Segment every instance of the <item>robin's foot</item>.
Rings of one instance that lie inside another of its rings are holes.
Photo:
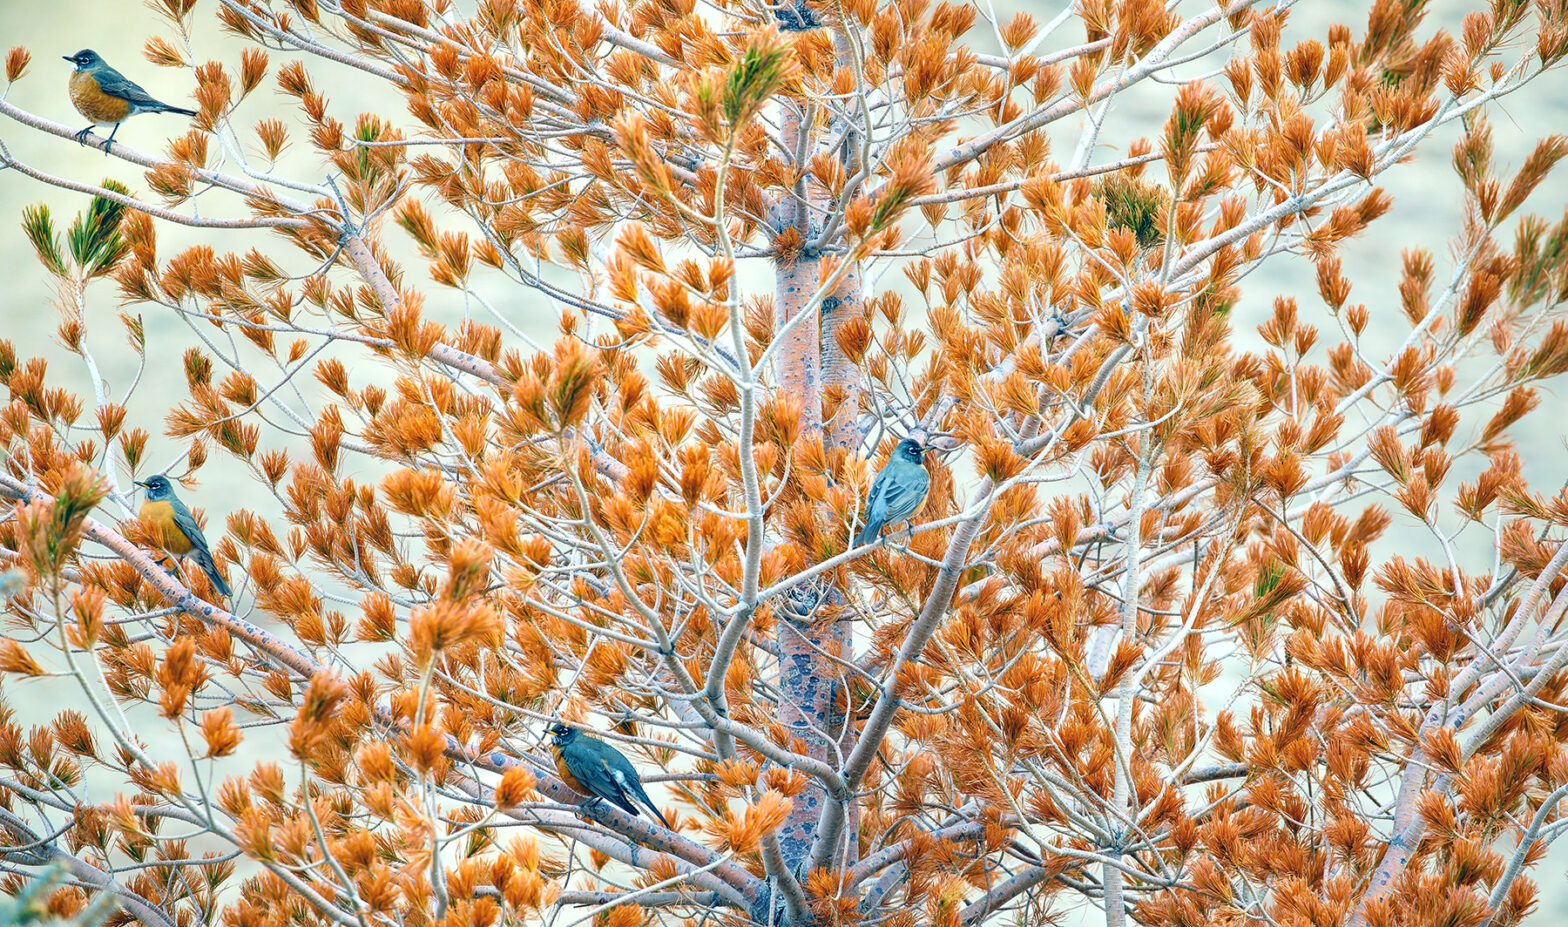
[[[575,813],[582,818],[590,818],[592,809],[600,802],[599,798],[597,796],[587,798],[577,803]]]
[[[156,560],[157,565],[161,567],[168,576],[183,581],[183,576],[177,569],[175,564],[166,556],[160,556]]]
[[[74,135],[75,140],[77,140],[79,144],[87,145],[86,136],[91,133],[94,127],[93,125],[89,125],[89,126],[81,130]]]

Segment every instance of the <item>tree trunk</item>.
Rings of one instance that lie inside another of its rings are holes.
[[[832,332],[862,304],[861,275],[852,268],[826,297],[812,304],[823,276],[823,262],[819,254],[807,252],[776,264],[775,321],[780,341],[775,372],[777,390],[801,400],[804,441],[823,441],[831,462],[859,451],[862,437],[858,420],[861,388],[859,372],[835,342]],[[777,624],[776,639],[780,661],[780,720],[789,728],[801,751],[836,766],[854,743],[854,730],[845,723],[847,680],[831,658],[852,659],[853,647],[849,625],[838,618],[845,602],[845,591],[827,580],[796,588]],[[778,837],[786,860],[794,870],[810,851],[826,792],[815,784],[795,797],[793,809]],[[810,128],[797,105],[784,105],[783,139],[795,152],[811,152]],[[814,233],[806,203],[809,194],[803,182],[781,225],[809,241]],[[841,866],[852,865],[858,857],[858,816],[852,808],[844,833],[849,836],[837,854]],[[832,418],[824,424],[824,394],[832,392]]]

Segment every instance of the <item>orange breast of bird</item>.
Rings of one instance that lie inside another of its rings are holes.
[[[551,748],[559,778],[569,787],[580,794],[588,796],[593,795],[571,772],[565,760],[562,748],[552,744]]]
[[[103,92],[94,76],[90,72],[78,71],[72,74],[69,81],[69,90],[72,103],[83,116],[99,124],[118,123],[128,117],[130,107],[126,101]]]
[[[176,524],[173,507],[166,499],[158,501],[144,501],[139,512],[142,522],[149,526],[155,539],[163,549],[177,556],[183,556],[189,553],[193,545]]]

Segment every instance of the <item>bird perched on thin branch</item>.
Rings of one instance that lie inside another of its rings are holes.
[[[72,55],[62,57],[76,66],[69,80],[70,98],[76,109],[93,122],[75,135],[79,143],[86,144],[86,135],[99,125],[111,123],[114,127],[102,146],[106,156],[121,123],[132,116],[143,113],[173,113],[190,117],[198,115],[195,111],[166,104],[154,98],[141,87],[110,66],[95,51],[84,49]]]
[[[614,747],[557,721],[546,730],[552,735],[551,747],[559,777],[573,790],[594,800],[605,800],[634,816],[640,815],[639,803],[654,814],[667,829],[671,825],[645,792],[638,772],[630,761]]]
[[[929,489],[930,478],[923,464],[923,454],[932,447],[904,437],[895,447],[889,461],[877,474],[870,490],[863,515],[864,524],[855,541],[855,547],[876,541],[884,527],[909,521],[921,509]]]
[[[153,475],[145,481],[135,481],[147,491],[139,512],[141,520],[153,528],[155,540],[163,551],[179,560],[189,556],[200,566],[217,592],[226,597],[232,594],[229,586],[218,571],[207,541],[195,517],[174,492],[171,482],[164,475]]]

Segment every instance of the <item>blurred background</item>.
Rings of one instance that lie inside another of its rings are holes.
[[[90,47],[160,100],[193,108],[194,78],[188,69],[156,67],[141,55],[145,40],[162,35],[197,63],[219,58],[234,75],[243,43],[218,29],[214,2],[198,2],[185,37],[138,0],[0,0],[0,45],[28,47],[34,58],[26,76],[3,92],[9,102],[39,116],[81,128],[65,91],[71,65],[60,57]],[[1372,309],[1369,344],[1396,345],[1407,332],[1396,291],[1402,248],[1425,247],[1435,253],[1438,281],[1446,280],[1451,266],[1448,242],[1462,221],[1461,188],[1449,162],[1460,128],[1455,122],[1424,143],[1414,160],[1379,179],[1394,200],[1394,210],[1340,250],[1356,301]],[[20,357],[42,356],[49,361],[49,382],[92,395],[83,361],[59,345],[53,281],[37,262],[19,224],[24,205],[47,203],[61,232],[89,198],[0,170],[0,336],[13,342]],[[127,306],[143,317],[151,354],[129,406],[129,422],[153,433],[148,461],[183,473],[186,444],[164,436],[163,414],[188,395],[178,359],[187,347],[216,336],[215,330],[154,307]],[[1259,346],[1256,332],[1280,294],[1298,298],[1303,320],[1320,326],[1319,352],[1341,339],[1334,321],[1322,310],[1310,261],[1282,254],[1247,279],[1233,317],[1239,347]],[[1496,163],[1508,177],[1543,134],[1568,131],[1568,102],[1558,73],[1536,81],[1491,111]],[[94,184],[113,177],[151,201],[140,167],[0,118],[0,139],[14,158],[56,175]],[[141,365],[116,318],[122,307],[113,281],[100,281],[87,291],[87,340],[109,395],[119,402]],[[349,69],[313,58],[307,62],[334,115],[349,126],[360,111],[377,111],[417,136],[401,99]],[[1548,389],[1542,406],[1516,432],[1532,484],[1553,494],[1565,476],[1563,397]],[[265,512],[269,507],[244,469],[216,449],[184,497],[207,513],[208,535],[220,532],[225,514],[243,505]],[[1092,163],[1116,160],[1136,136],[1157,137],[1177,85],[1146,83],[1116,102]],[[268,115],[293,125],[296,141],[278,166],[281,174],[319,183],[326,174],[270,75],[243,106],[236,124],[247,150],[263,162],[249,125]],[[555,310],[538,294],[476,272],[474,288],[523,332],[548,344],[555,332]],[[463,294],[433,285],[401,232],[383,223],[382,232],[394,254],[405,258],[406,281],[425,290],[429,317],[450,325],[471,313],[490,323],[487,311]],[[242,252],[257,246],[286,261],[296,259],[277,237],[256,231],[224,232],[159,223],[159,254],[164,259],[195,243]],[[1341,0],[1309,0],[1294,6],[1284,43],[1324,36],[1330,23],[1344,22],[1358,38],[1365,30],[1366,4]],[[1567,847],[1559,847],[1534,873],[1546,897],[1531,924],[1568,924]],[[116,142],[152,154],[187,127],[179,115],[143,115],[122,125]],[[5,695],[18,708],[75,704],[74,683],[67,680],[12,688]],[[1541,184],[1526,208],[1555,223],[1568,203],[1568,166]],[[1392,551],[1418,556],[1439,550],[1427,532],[1398,521],[1372,559]],[[1435,0],[1418,35],[1424,39],[1440,27],[1456,31],[1470,5],[1460,0]],[[1492,561],[1490,537],[1473,530],[1462,535],[1456,548],[1465,568],[1487,573]],[[1023,9],[1045,24],[1061,11],[1061,2],[1007,2],[993,6],[1002,20]],[[180,208],[207,217],[244,215],[236,200],[212,195]],[[1070,158],[1082,125],[1073,118],[1052,129],[1057,160]],[[1225,61],[1217,55],[1176,69],[1179,81],[1203,77]],[[1070,22],[1043,45],[1043,50],[1080,42],[1081,28]],[[263,446],[302,446],[285,432],[264,430]],[[982,25],[968,37],[985,51],[990,30]],[[1457,470],[1446,485],[1450,492],[1474,471]],[[272,50],[273,73],[293,56]],[[1206,5],[1184,0],[1177,11],[1188,15]],[[1515,219],[1498,239],[1509,248]],[[473,3],[460,0],[453,7],[466,16]],[[903,276],[887,272],[881,278],[887,285]],[[771,276],[754,267],[758,282]]]

